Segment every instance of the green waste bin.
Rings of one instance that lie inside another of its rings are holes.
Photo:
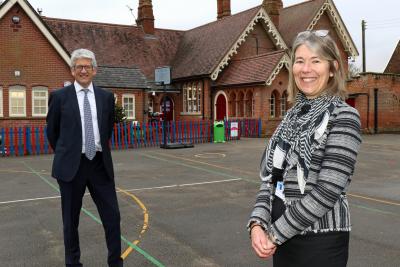
[[[214,124],[214,128],[213,126],[214,132],[214,143],[221,143],[225,142],[225,130],[224,121],[215,121]]]

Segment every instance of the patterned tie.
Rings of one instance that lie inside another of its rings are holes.
[[[93,127],[91,111],[90,104],[88,99],[88,95],[89,89],[83,89],[85,94],[84,99],[84,118],[85,138],[85,154],[88,159],[91,160],[93,159],[96,153],[94,134]]]

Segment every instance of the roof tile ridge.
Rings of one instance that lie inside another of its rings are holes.
[[[238,13],[233,14],[229,16],[223,17],[222,19],[209,22],[205,24],[197,26],[197,27],[190,29],[187,30],[187,32],[194,30],[200,29],[200,28],[208,26],[212,24],[220,23],[221,22],[225,20],[230,19],[237,16],[243,14],[241,13],[249,12],[254,9],[255,10],[261,8],[261,5],[260,5],[244,10]]]
[[[295,7],[300,5],[307,4],[313,2],[315,2],[315,0],[307,0],[303,2],[301,2],[287,6],[282,9],[287,9]]]
[[[89,21],[70,19],[62,18],[58,18],[42,16],[42,19],[47,20],[57,21],[70,22],[81,24],[89,24],[104,25],[108,26],[129,27],[134,27],[139,28],[135,25],[121,24],[102,22]]]
[[[121,24],[113,23],[101,22],[89,21],[70,19],[62,18],[58,18],[42,16],[42,19],[46,20],[44,21],[49,21],[49,20],[53,21],[70,22],[80,24],[84,24],[91,25],[89,24],[96,25],[100,25],[114,27],[124,27],[129,28],[133,27],[139,29],[140,29],[137,25]],[[166,31],[181,32],[185,32],[185,30],[166,29],[164,28],[155,28],[156,31]]]

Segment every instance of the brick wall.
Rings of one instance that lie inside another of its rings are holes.
[[[144,93],[142,90],[138,89],[133,89],[107,88],[107,89],[112,91],[117,98],[117,102],[115,103],[119,106],[122,106],[122,98],[124,94],[133,94],[135,98],[135,120],[139,121],[143,121],[145,119],[144,114]]]
[[[17,3],[0,21],[0,87],[3,91],[3,116],[0,120],[0,128],[5,127],[40,126],[45,125],[45,117],[38,118],[32,117],[32,98],[31,89],[36,86],[43,86],[49,88],[49,94],[55,89],[63,87],[65,81],[74,82],[67,62],[64,61],[47,39]],[[24,87],[26,91],[26,117],[9,117],[9,88],[16,85]],[[138,121],[144,120],[144,95],[142,90],[124,89],[111,89],[118,97],[118,103],[122,104],[122,93],[130,93],[135,95],[135,113]],[[11,18],[17,14],[20,18],[20,23],[16,25],[12,23]],[[14,76],[16,69],[22,74],[18,77]]]
[[[0,127],[32,125],[44,125],[44,118],[36,118],[32,117],[32,104],[31,89],[35,86],[42,86],[47,87],[51,91],[56,88],[62,87],[65,81],[72,81],[72,77],[68,65],[59,55],[49,42],[18,4],[16,4],[0,21],[0,85],[3,89],[3,117],[0,121]],[[9,88],[15,84],[26,88],[26,117],[16,118],[9,118]],[[17,14],[20,18],[20,23],[16,25],[12,23],[11,17]],[[15,73],[16,70],[20,71],[20,76],[16,78]]]
[[[363,131],[369,133],[375,133],[375,127],[378,133],[389,132],[400,132],[400,75],[392,74],[370,73],[364,73],[347,84],[350,95],[355,98],[355,107],[360,113]],[[375,116],[375,102],[377,105],[377,111]],[[375,99],[375,89],[377,93]]]

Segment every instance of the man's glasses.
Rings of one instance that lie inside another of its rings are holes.
[[[311,31],[307,30],[309,31],[305,31],[298,33],[297,37],[307,36],[313,34],[317,36],[322,38],[327,36],[329,34],[329,30],[319,30]]]
[[[74,66],[74,69],[80,72],[84,69],[87,71],[91,71],[93,70],[93,66],[91,65],[78,65]]]

